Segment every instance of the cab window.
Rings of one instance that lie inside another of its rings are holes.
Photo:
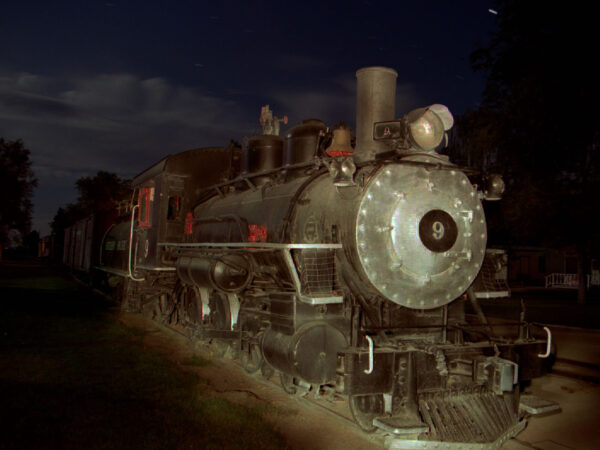
[[[178,219],[180,215],[181,209],[182,200],[180,196],[171,196],[168,198],[167,215],[167,221],[174,221]]]

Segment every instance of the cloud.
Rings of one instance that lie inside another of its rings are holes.
[[[35,227],[47,232],[47,224],[58,207],[76,199],[74,184],[79,177],[94,174],[100,170],[112,171],[123,177],[130,177],[140,172],[166,155],[197,147],[227,145],[230,138],[241,138],[242,130],[251,130],[253,125],[246,122],[243,108],[234,101],[207,94],[195,88],[175,85],[163,78],[143,78],[130,74],[108,74],[57,79],[29,73],[0,73],[0,136],[9,140],[21,138],[32,153],[33,168],[40,182],[35,194]]]
[[[129,74],[116,74],[102,75],[86,78],[74,78],[60,82],[32,74],[18,74],[11,76],[0,76],[0,117],[6,120],[49,123],[60,126],[84,128],[83,129],[113,131],[133,126],[153,127],[157,125],[172,124],[193,127],[203,124],[216,126],[242,118],[236,113],[239,109],[233,101],[204,94],[193,88],[173,85],[163,78],[153,78],[145,79]]]
[[[7,119],[18,119],[28,121],[45,121],[56,122],[56,119],[63,119],[67,118],[73,120],[77,115],[77,111],[72,106],[54,98],[32,93],[16,91],[2,90],[0,93],[0,118]]]
[[[177,122],[182,125],[193,126],[204,123],[216,125],[235,111],[236,105],[232,101],[203,94],[196,89],[173,85],[163,78],[154,78],[144,79],[128,74],[102,75],[92,78],[76,80],[72,88],[60,94],[61,99],[66,103],[77,107],[84,111],[92,111],[97,115],[115,120],[124,125],[136,124],[153,125]]]

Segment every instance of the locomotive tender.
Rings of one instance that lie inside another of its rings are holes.
[[[465,292],[475,302],[471,286],[483,263],[486,247],[486,224],[481,200],[498,200],[503,190],[502,179],[453,164],[438,152],[454,119],[442,104],[419,109],[397,120],[394,112],[396,71],[382,67],[369,67],[357,71],[357,134],[354,147],[348,126],[327,127],[321,120],[309,119],[290,129],[283,138],[278,135],[279,121],[266,107],[261,113],[262,135],[252,137],[241,146],[203,148],[168,156],[133,179],[135,200],[129,219],[113,225],[104,235],[99,266],[109,285],[120,293],[125,307],[183,327],[192,339],[208,340],[219,353],[234,352],[247,372],[277,373],[287,393],[346,396],[356,423],[367,432],[380,429],[390,434],[389,446],[419,448],[432,444],[497,446],[524,428],[520,407],[532,411],[520,401],[519,383],[538,374],[547,341],[532,339],[529,324],[519,323],[519,336],[513,339],[492,336],[485,325],[470,323],[465,313]]]

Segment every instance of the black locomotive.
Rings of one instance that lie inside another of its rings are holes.
[[[421,448],[425,442],[499,444],[525,427],[520,410],[519,383],[539,373],[547,341],[533,339],[529,324],[520,323],[515,339],[493,337],[486,326],[470,322],[465,314],[465,296],[475,297],[470,287],[483,265],[486,247],[486,224],[481,200],[498,200],[503,190],[502,179],[455,165],[435,150],[441,147],[454,120],[445,106],[431,105],[395,119],[395,70],[373,66],[358,71],[357,137],[343,124],[329,128],[319,119],[306,120],[279,137],[279,121],[265,106],[261,114],[263,134],[227,147],[203,148],[168,156],[133,179],[135,193],[129,219],[113,225],[104,235],[98,267],[127,308],[182,327],[192,339],[208,340],[218,352],[235,352],[248,372],[278,373],[284,389],[291,394],[319,393],[346,396],[354,419],[366,431],[380,429],[391,434],[390,446]]]

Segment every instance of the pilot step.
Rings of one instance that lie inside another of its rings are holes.
[[[545,414],[561,410],[560,409],[560,405],[558,403],[548,400],[529,394],[525,394],[520,396],[520,409],[530,414],[535,415]]]
[[[415,434],[423,433],[429,431],[429,427],[417,418],[412,418],[407,420],[406,416],[384,416],[373,419],[373,425],[386,432],[398,435]]]

